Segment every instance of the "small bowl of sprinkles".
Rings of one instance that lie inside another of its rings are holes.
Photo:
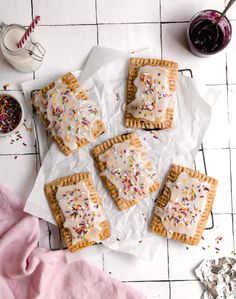
[[[8,94],[0,94],[0,137],[3,137],[8,136],[17,131],[21,125],[23,120],[23,108],[19,101],[12,96]]]

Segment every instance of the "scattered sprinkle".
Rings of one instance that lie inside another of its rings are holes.
[[[119,101],[120,100],[119,95],[118,93],[114,94],[116,95],[116,101]]]
[[[27,144],[25,143],[21,143],[25,146],[27,146]]]
[[[217,236],[215,240],[218,245],[219,243],[223,238],[222,236],[221,236]]]
[[[5,92],[10,85],[8,82],[7,84],[3,85],[3,90],[4,88]]]
[[[17,159],[18,157],[19,156],[15,156],[14,159]]]
[[[26,130],[32,132],[33,128],[32,130],[32,127],[27,127],[26,123],[24,122],[23,124]]]

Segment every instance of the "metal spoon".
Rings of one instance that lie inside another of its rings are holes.
[[[229,9],[236,0],[230,0],[224,10],[221,14],[219,18],[216,22],[212,24],[208,24],[201,29],[201,33],[202,32],[204,31],[205,33],[208,32],[210,37],[211,37],[211,42],[215,42],[218,39],[219,35],[219,29],[218,25],[220,21],[224,16]]]

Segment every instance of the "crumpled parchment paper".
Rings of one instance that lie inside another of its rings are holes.
[[[101,243],[111,249],[131,254],[143,258],[151,259],[157,251],[158,246],[164,239],[155,234],[148,231],[148,227],[153,210],[155,200],[158,192],[152,194],[137,205],[123,212],[119,211],[101,181],[90,153],[93,147],[110,138],[120,134],[133,131],[124,127],[124,113],[126,94],[126,79],[129,54],[105,48],[95,47],[92,52],[85,67],[79,78],[81,85],[91,91],[97,98],[101,106],[103,118],[106,124],[107,130],[102,136],[89,145],[68,157],[61,153],[55,144],[52,145],[45,158],[32,191],[26,203],[24,211],[56,224],[44,193],[44,185],[52,180],[78,172],[88,171],[92,173],[98,192],[104,203],[105,212],[111,224],[112,236]],[[200,85],[191,78],[180,75],[177,83],[174,128],[170,130],[165,130],[154,133],[141,130],[136,130],[149,156],[156,168],[160,182],[162,182],[171,164],[175,163],[191,167],[210,120],[212,105],[218,96],[218,92]],[[25,95],[29,95],[31,90],[37,88],[37,80],[22,84]],[[151,56],[150,51],[141,51],[133,56]],[[42,85],[42,81],[38,80],[38,85]]]

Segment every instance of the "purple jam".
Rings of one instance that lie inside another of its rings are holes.
[[[190,39],[193,45],[199,50],[203,53],[211,53],[216,51],[220,49],[221,48],[224,41],[224,34],[220,26],[219,25],[213,26],[211,25],[214,24],[211,20],[201,20],[196,24],[194,25],[190,32]]]
[[[0,134],[4,134],[8,133],[12,131],[18,126],[21,121],[22,117],[22,110],[20,105],[16,99],[9,95],[4,94],[0,94]]]

